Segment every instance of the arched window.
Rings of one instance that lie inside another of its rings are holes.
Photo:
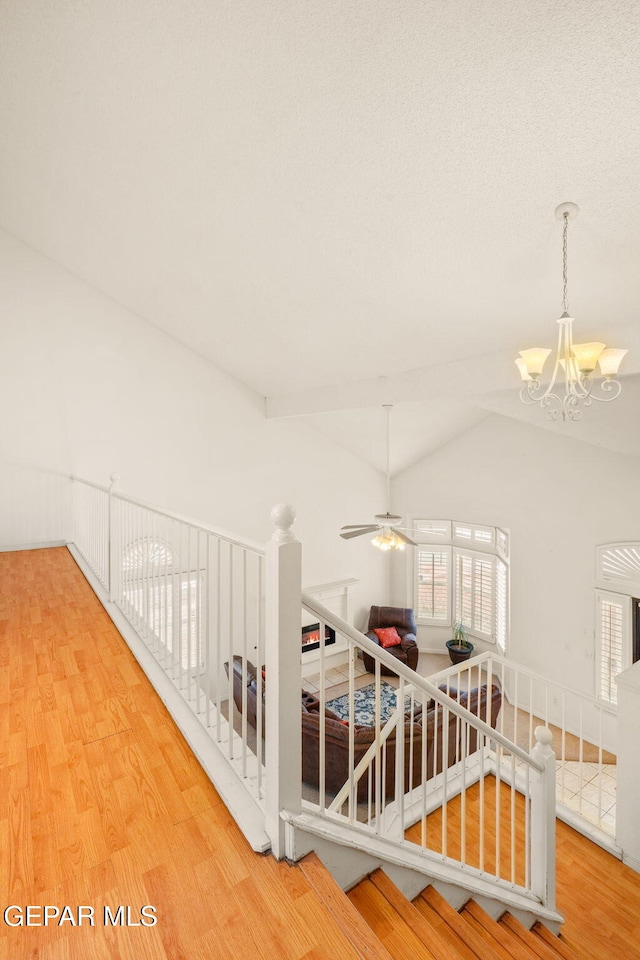
[[[198,669],[202,662],[202,633],[203,579],[199,569],[184,569],[177,552],[167,541],[150,537],[142,537],[128,543],[123,549],[121,566],[123,609],[132,624],[158,656],[165,667],[173,666],[177,670]]]

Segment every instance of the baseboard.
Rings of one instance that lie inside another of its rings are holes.
[[[638,873],[640,873],[640,858],[623,853],[622,858],[622,862]]]
[[[23,544],[0,546],[0,552],[16,552],[30,550],[43,549],[67,546],[67,540],[61,540],[59,541],[52,541],[42,542]]]

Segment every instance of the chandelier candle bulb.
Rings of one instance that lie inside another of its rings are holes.
[[[539,379],[551,349],[536,347],[521,351],[516,363],[521,376],[520,398],[524,404],[538,404],[547,411],[548,418],[552,420],[578,420],[582,418],[582,407],[589,407],[593,400],[610,401],[618,397],[621,391],[621,384],[615,379],[620,363],[628,351],[612,348],[606,349],[606,343],[594,342],[574,344],[572,330],[573,320],[568,311],[567,278],[567,251],[568,221],[578,215],[578,206],[570,201],[556,207],[555,216],[563,222],[563,286],[562,313],[559,319],[558,344],[550,382],[543,388]],[[598,393],[590,377],[599,365],[603,380],[597,385]]]

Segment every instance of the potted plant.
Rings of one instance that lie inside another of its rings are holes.
[[[474,650],[474,646],[467,638],[467,632],[463,622],[456,622],[454,626],[453,638],[445,643],[449,652],[450,659],[453,664],[459,663],[469,659]]]

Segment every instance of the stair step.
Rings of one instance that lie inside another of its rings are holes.
[[[442,897],[434,887],[430,886],[424,890],[414,902],[417,908],[427,919],[435,914],[442,925],[440,931],[458,951],[461,958],[465,960],[503,960],[490,943],[477,937],[474,932],[459,913]]]
[[[375,935],[369,925],[325,867],[315,853],[310,853],[297,865],[336,921],[343,933],[363,960],[393,960],[392,956]]]
[[[364,879],[348,893],[348,897],[379,939],[395,960],[438,960],[437,956],[419,939],[401,915],[393,907],[370,879]]]
[[[440,960],[460,960],[460,955],[422,914],[415,907],[380,868],[372,874],[370,878],[372,882],[425,946]]]
[[[513,960],[514,956],[510,942],[505,942],[506,938],[503,930],[493,918],[474,901],[470,900],[460,912],[460,916],[467,922],[477,937],[491,945],[496,953],[500,960]]]
[[[534,960],[558,960],[559,955],[556,950],[549,945],[533,931],[529,930],[508,911],[499,920],[498,925],[507,929],[525,945],[529,950]]]
[[[537,923],[531,928],[537,935],[556,950],[558,956],[565,960],[589,960],[589,958],[583,951],[579,951],[572,946],[566,939],[564,935],[556,936],[547,928],[542,923]]]

